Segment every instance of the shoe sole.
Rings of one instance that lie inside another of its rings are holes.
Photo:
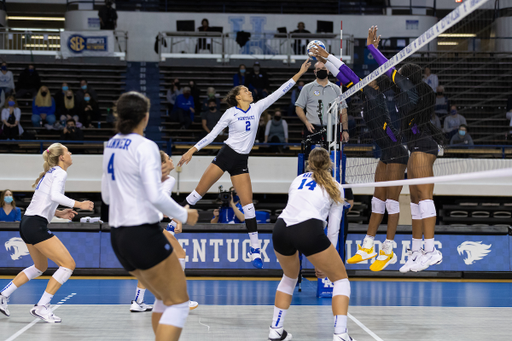
[[[370,270],[374,272],[378,272],[384,270],[387,266],[391,264],[395,264],[397,261],[397,257],[395,253],[394,253],[393,257],[385,264],[383,268],[379,270],[375,270],[371,269],[371,267],[370,266]]]
[[[1,313],[7,317],[10,317],[10,314],[8,314],[3,310],[0,309],[0,313]]]
[[[191,311],[196,309],[196,307],[197,309],[199,305],[193,307],[189,307],[190,312]]]
[[[56,323],[60,323],[63,321],[49,321],[45,319],[41,316],[36,314],[36,313],[31,310],[30,313],[33,316],[42,320],[47,323],[51,323],[56,324]]]
[[[412,269],[409,271],[418,272],[419,272],[429,268],[431,266],[441,264],[443,259],[440,260],[435,263],[431,264],[429,264],[425,267],[421,269],[415,269],[417,270]]]
[[[372,256],[364,259],[360,261],[354,262],[353,260],[351,263],[350,259],[348,260],[347,261],[348,264],[356,264],[372,259],[378,256],[377,255],[375,252],[375,255]]]

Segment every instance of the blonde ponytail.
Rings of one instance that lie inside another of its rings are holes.
[[[44,151],[42,155],[44,160],[43,167],[43,171],[39,175],[32,186],[32,188],[35,188],[48,171],[53,167],[58,165],[59,157],[64,154],[64,148],[65,148],[62,144],[58,143],[54,143]]]
[[[331,174],[332,164],[328,153],[326,149],[320,148],[316,148],[312,150],[309,156],[309,163],[308,168],[313,174],[313,178],[318,185],[327,191],[332,200],[337,203],[342,203],[344,198],[341,198],[341,192],[336,182]]]

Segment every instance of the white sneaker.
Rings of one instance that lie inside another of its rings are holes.
[[[416,251],[412,252],[409,248],[408,250],[408,258],[407,262],[398,270],[402,273],[406,273],[410,271],[411,271],[411,267],[415,264],[416,260],[423,254],[423,250],[421,249],[418,251]]]
[[[135,301],[132,301],[130,308],[130,311],[133,312],[139,312],[152,311],[153,308],[143,302],[139,303]]]
[[[198,306],[198,302],[190,300],[189,303],[189,310],[193,310],[197,308]]]
[[[423,252],[423,253],[417,260],[413,266],[412,265],[410,271],[418,272],[426,269],[430,266],[434,265],[439,264],[441,263],[443,258],[442,254],[439,250],[435,249],[433,251],[429,252]]]
[[[53,312],[49,303],[45,305],[36,305],[30,310],[30,314],[35,317],[37,317],[48,323],[61,323],[62,321],[63,320],[59,317],[53,314]]]
[[[268,340],[271,341],[279,341],[292,340],[292,334],[287,333],[284,329],[283,327],[275,329],[271,327],[269,329],[269,335]]]
[[[10,313],[8,309],[8,303],[7,305],[8,299],[8,297],[6,297],[0,294],[0,312],[6,316],[9,317],[10,315]]]
[[[334,334],[333,337],[333,341],[356,341],[356,340],[349,336],[348,333],[345,333],[341,334]]]

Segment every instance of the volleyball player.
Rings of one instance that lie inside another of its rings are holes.
[[[354,340],[348,335],[347,326],[347,317],[350,293],[350,285],[344,265],[336,249],[343,207],[343,190],[340,184],[335,181],[331,174],[332,164],[328,152],[324,149],[319,147],[312,150],[309,157],[308,172],[297,177],[292,183],[288,191],[289,198],[285,208],[275,224],[273,232],[273,243],[276,256],[283,270],[284,274],[276,292],[273,320],[269,332],[269,340],[291,340],[292,336],[285,331],[283,326],[286,314],[292,300],[293,292],[297,282],[300,269],[298,251],[302,252],[315,267],[327,276],[334,286],[333,290],[332,309],[334,317],[334,341],[347,341]],[[323,233],[327,216],[329,216],[328,234]]]
[[[54,216],[66,219],[72,219],[76,214],[72,207],[79,208],[83,210],[93,210],[94,204],[90,201],[79,202],[69,198],[64,195],[67,170],[72,164],[71,152],[63,145],[59,143],[55,143],[42,153],[44,161],[43,170],[33,185],[35,191],[31,201],[20,223],[20,236],[26,244],[34,264],[20,272],[0,293],[0,310],[6,317],[10,315],[7,305],[7,298],[18,288],[29,281],[42,275],[48,268],[48,258],[59,266],[48,282],[46,289],[38,303],[30,310],[31,314],[49,323],[60,323],[62,319],[53,314],[50,304],[51,300],[57,291],[71,276],[75,267],[75,262],[67,249],[59,239],[48,229],[48,225]],[[61,210],[56,210],[59,205],[72,208]]]
[[[375,171],[375,182],[398,180],[403,180],[408,158],[408,152],[402,144],[401,137],[396,129],[392,126],[386,102],[386,98],[383,92],[392,85],[386,76],[381,76],[362,89],[365,98],[363,116],[364,121],[374,140],[381,150],[382,154]],[[346,262],[350,264],[356,264],[373,258],[378,255],[374,252],[374,240],[379,226],[383,219],[386,209],[388,213],[387,235],[376,260],[369,268],[373,271],[380,271],[384,269],[390,264],[396,263],[397,257],[393,250],[394,239],[398,224],[400,210],[399,197],[403,186],[395,186],[391,187],[376,187],[372,200],[372,212],[368,226],[368,231],[363,241],[362,246],[358,245],[358,252]],[[359,77],[340,60],[316,44],[316,49],[312,49],[313,55],[325,63],[330,72],[344,85],[349,87],[359,82]],[[378,45],[378,38],[375,43],[373,39],[367,43]]]
[[[431,115],[435,107],[435,95],[430,87],[422,81],[422,68],[415,64],[408,63],[403,65],[398,71],[394,68],[389,69],[386,73],[396,85],[395,90],[395,100],[402,124],[402,133],[407,141],[407,147],[411,154],[407,166],[408,178],[434,177],[433,165],[437,157],[439,147],[438,144],[443,144],[442,134],[430,121]],[[431,266],[442,262],[442,253],[434,247],[435,226],[437,213],[433,199],[434,184],[410,185],[412,225],[413,234],[412,239],[412,249],[405,265],[400,268],[400,272],[421,271]],[[368,48],[380,66],[388,61],[376,47],[369,43]],[[369,30],[368,41],[378,41],[377,27],[372,26]],[[424,237],[424,249],[420,246]]]
[[[174,177],[170,176],[170,173],[174,168],[173,160],[164,152],[160,150],[160,155],[162,175],[162,190],[165,195],[171,196],[174,186],[176,181]],[[140,281],[138,281],[134,299],[131,303],[130,310],[132,312],[140,312],[151,311],[152,307],[144,303],[144,298],[146,289]],[[178,241],[171,232],[165,230],[164,233],[165,236],[171,244],[177,256],[183,271],[185,270],[186,262],[185,260],[186,256],[186,252]],[[172,219],[168,226],[168,227],[172,226],[174,232],[180,233],[182,229],[182,223]],[[198,307],[198,302],[190,300],[189,303],[189,309],[192,310]]]
[[[178,340],[189,313],[189,300],[186,287],[186,280],[178,259],[171,244],[165,236],[159,224],[162,217],[161,213],[192,225],[196,223],[198,216],[197,211],[182,207],[161,190],[161,164],[157,145],[142,136],[149,119],[149,100],[138,92],[129,92],[120,96],[117,102],[117,129],[119,133],[108,141],[104,152],[102,186],[102,197],[104,202],[109,205],[109,223],[111,227],[111,243],[114,251],[122,266],[134,276],[155,295],[156,300],[153,308],[152,323],[157,340]]]
[[[226,171],[230,174],[232,183],[241,201],[245,218],[245,223],[249,234],[251,247],[249,252],[253,266],[257,268],[262,268],[263,264],[261,259],[260,244],[258,237],[255,209],[252,200],[252,187],[248,167],[248,157],[254,143],[261,114],[265,110],[292,88],[301,76],[307,71],[311,64],[308,58],[302,65],[300,71],[273,93],[265,98],[253,104],[253,97],[251,91],[245,86],[236,86],[227,94],[226,101],[230,107],[223,115],[211,132],[183,155],[177,166],[188,164],[194,153],[213,142],[222,130],[229,126],[229,136],[224,145],[206,170],[195,190],[186,197],[187,204],[195,205],[211,187]]]

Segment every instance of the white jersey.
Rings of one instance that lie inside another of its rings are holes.
[[[172,193],[172,191],[176,182],[176,180],[174,177],[170,176],[169,176],[162,182],[161,187],[162,185],[161,189],[164,194],[170,197]],[[160,212],[159,211],[160,220],[164,219],[163,218],[163,214]],[[172,217],[168,217],[171,219],[172,219]]]
[[[161,161],[157,145],[153,142],[137,134],[118,135],[109,140],[104,151],[102,185],[102,197],[104,202],[109,205],[109,223],[111,227],[132,226],[156,223],[160,221],[160,212],[175,218],[184,223],[188,219],[187,211],[162,191],[161,170]]]
[[[229,127],[229,135],[225,143],[235,151],[240,154],[249,154],[253,146],[257,132],[261,114],[271,105],[286,93],[290,89],[296,84],[291,78],[277,90],[265,98],[253,104],[252,103],[246,112],[236,106],[228,109],[208,135],[198,142],[195,146],[198,150],[212,143],[219,134],[227,127]]]
[[[330,197],[326,190],[319,186],[313,179],[313,173],[309,172],[296,177],[289,188],[287,205],[279,217],[284,220],[287,226],[294,225],[310,219],[314,219],[323,220],[325,225],[329,215],[329,221],[328,236],[332,244],[336,247],[343,208],[343,204],[334,202]],[[342,187],[338,184],[343,199],[344,192]]]
[[[36,186],[35,191],[29,206],[26,210],[25,216],[38,216],[46,218],[49,223],[54,216],[57,208],[59,204],[67,207],[74,208],[75,200],[69,198],[64,195],[65,189],[65,184],[67,177],[67,172],[58,166],[55,166],[46,173]]]

